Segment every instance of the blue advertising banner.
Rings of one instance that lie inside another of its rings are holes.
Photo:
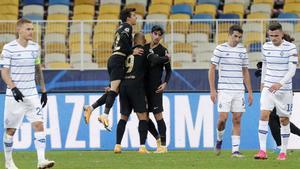
[[[93,112],[89,126],[84,123],[82,109],[83,105],[92,103],[101,95],[93,93],[59,93],[55,94],[49,94],[48,103],[44,110],[45,123],[47,135],[47,150],[68,150],[72,149],[81,150],[112,150],[115,143],[115,132],[118,120],[120,116],[119,109],[119,102],[116,102],[109,116],[112,127],[112,132],[107,132],[102,125],[97,121],[97,117],[103,109],[97,109]],[[216,107],[210,100],[209,93],[165,93],[163,98],[164,102],[164,116],[167,127],[167,145],[170,150],[176,150],[180,149],[189,150],[196,149],[194,150],[212,149],[216,139],[216,125],[218,114]],[[258,149],[258,135],[257,137],[259,114],[259,93],[254,93],[254,104],[250,107],[248,107],[242,118],[241,143],[241,149]],[[128,121],[126,130],[123,138],[122,145],[125,149],[131,150],[139,148],[138,125],[137,116],[133,113]],[[14,145],[15,149],[24,150],[34,150],[33,135],[30,124],[25,120],[20,128],[14,138]],[[226,128],[223,147],[226,149],[231,149],[231,131],[232,125],[230,116]],[[292,119],[296,125],[300,126],[300,118],[295,118],[300,116],[300,106],[295,104]],[[290,141],[289,148],[300,148],[300,139],[293,135]],[[0,95],[0,101],[1,111],[0,122],[1,130],[3,131],[3,112],[5,95]],[[149,134],[148,136],[147,145],[150,149],[156,147],[156,143],[153,137]],[[270,134],[267,142],[268,148],[273,148],[274,144]],[[296,93],[294,97],[294,101],[300,99],[300,93]],[[3,132],[0,133],[0,138],[3,139]],[[0,150],[3,150],[2,144],[0,144]],[[150,117],[154,119],[151,113]]]

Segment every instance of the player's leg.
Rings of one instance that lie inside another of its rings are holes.
[[[244,92],[240,93],[235,93],[234,92],[231,106],[232,118],[233,127],[232,132],[232,157],[239,157],[237,158],[245,157],[240,153],[239,148],[240,144],[241,118],[244,111],[245,113],[245,105],[244,96]]]
[[[241,154],[239,150],[240,142],[240,131],[241,121],[242,113],[240,112],[236,112],[232,113],[232,121],[233,125],[232,134],[232,156],[235,157],[243,157],[243,155]]]
[[[121,118],[118,123],[117,128],[116,135],[117,133],[116,138],[116,144],[114,148],[114,153],[121,153],[122,151],[121,143],[125,130],[126,126],[129,116],[130,115],[126,115],[122,114],[121,117]]]
[[[277,152],[278,150],[278,154],[279,154],[281,143],[280,126],[280,122],[279,117],[276,113],[276,108],[274,108],[270,114],[269,121],[269,123],[268,124],[272,135],[276,143],[277,147],[275,151]]]
[[[26,109],[25,114],[26,112],[26,117],[31,124],[34,131],[34,144],[36,149],[38,161],[38,165],[37,166],[39,169],[50,168],[54,166],[55,162],[50,160],[45,159],[46,139],[46,133],[44,129],[43,118],[43,114],[44,114],[38,97],[34,97],[29,100],[27,107],[31,107],[30,109]]]
[[[287,155],[286,153],[288,144],[288,142],[290,135],[290,122],[289,118],[292,112],[293,96],[291,92],[287,92],[280,95],[275,95],[276,103],[276,107],[277,113],[280,118],[280,122],[281,128],[280,127],[281,141],[281,150],[279,154],[277,159],[280,160],[285,160]]]
[[[223,137],[225,130],[226,122],[228,118],[228,112],[230,111],[231,105],[232,96],[230,94],[223,92],[219,92],[218,95],[218,109],[219,115],[217,125],[217,138],[215,146],[215,153],[220,156],[222,144],[223,138]]]
[[[154,153],[165,153],[167,152],[166,139],[166,126],[165,121],[164,121],[162,112],[158,112],[160,113],[155,113],[154,115],[157,123],[160,136],[161,142],[161,146],[157,148],[156,152]]]
[[[158,141],[159,139],[159,147],[161,143],[159,134],[156,128],[154,123],[149,117],[149,112],[148,115],[148,130],[154,138]]]
[[[95,109],[105,104],[107,98],[107,94],[108,90],[106,90],[104,94],[98,99],[97,100],[96,102],[91,105],[86,105],[83,107],[84,113],[84,117],[86,125],[87,124],[89,123],[90,117],[94,109]]]
[[[18,169],[15,164],[12,156],[13,148],[13,143],[14,145],[13,139],[16,129],[18,129],[22,122],[24,117],[24,103],[22,102],[17,102],[12,98],[5,97],[4,118],[4,127],[5,131],[3,134],[3,147],[5,159],[5,168],[10,169]]]
[[[140,144],[139,153],[146,154],[150,152],[146,149],[145,145],[147,137],[148,129],[148,123],[147,121],[148,117],[146,112],[142,112],[142,113],[137,112],[136,114],[137,114],[139,120],[139,124],[138,128],[140,139]]]
[[[268,124],[270,113],[274,108],[275,105],[273,99],[274,101],[273,94],[266,88],[264,88],[261,93],[260,104],[261,113],[259,123],[258,130],[258,134],[260,149],[258,153],[253,157],[256,159],[267,159],[266,146],[268,130]]]

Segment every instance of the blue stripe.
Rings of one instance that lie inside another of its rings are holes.
[[[227,65],[233,65],[242,66],[242,64],[238,64],[230,63],[222,63],[220,64]]]
[[[11,65],[11,67],[34,67],[36,65],[34,64],[32,65]]]
[[[211,61],[212,65],[214,63],[218,65],[219,63],[220,62]]]
[[[31,89],[35,89],[37,87],[30,87],[24,88],[18,87],[18,89],[28,90]]]
[[[267,134],[269,132],[265,130],[259,130],[258,132],[262,134]]]
[[[221,52],[235,53],[239,53],[246,54],[246,52],[242,52],[230,51],[224,51],[217,48],[215,49]]]
[[[226,59],[228,58],[229,59],[248,59],[246,58],[234,57],[220,57]]]
[[[285,76],[279,76],[266,74],[265,75],[273,77],[280,77],[281,78]]]
[[[218,90],[225,90],[238,91],[244,91],[244,89],[239,89],[225,88],[218,88]]]
[[[215,57],[220,58],[222,57],[214,54]]]
[[[37,58],[12,58],[14,57],[10,58],[13,60],[17,60],[28,59],[35,60]]]
[[[221,69],[221,71],[235,72],[242,72],[242,70],[235,70],[231,69],[233,70],[229,69]]]
[[[290,137],[290,134],[281,134],[281,137],[286,138]]]
[[[278,64],[283,65],[284,64],[288,64],[288,62],[278,62],[280,63],[276,62],[267,62],[267,64]]]
[[[14,82],[29,82],[36,81],[34,79],[32,80],[11,80]]]
[[[264,82],[273,83],[280,83],[278,82],[274,82],[266,80],[264,80]],[[287,84],[291,84],[293,82],[287,82],[289,83],[284,83]]]
[[[24,74],[22,75],[27,74],[34,74],[36,72],[31,72],[33,73],[30,72],[28,73],[10,73],[13,74],[17,74],[15,75],[20,74]]]
[[[263,55],[264,57],[273,58],[283,58],[281,59],[285,58],[289,58],[289,56],[283,57],[285,56],[271,56]]]
[[[268,51],[290,51],[295,49],[297,48],[293,48],[286,50],[281,50],[267,49],[263,48],[263,50]]]
[[[8,52],[13,53],[26,52],[37,52],[40,50],[25,50],[15,51],[11,51],[7,49],[2,49]]]
[[[288,69],[277,69],[267,68],[268,70],[281,71],[288,71]]]
[[[228,76],[219,76],[222,78],[242,78],[244,77],[240,77]]]
[[[23,95],[26,97],[35,96],[39,94],[34,94],[32,95]],[[15,97],[12,95],[6,95],[6,97]]]
[[[242,83],[238,83],[226,82],[218,82],[218,84],[244,84]]]

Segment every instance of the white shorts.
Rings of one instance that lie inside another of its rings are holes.
[[[31,123],[39,121],[43,121],[43,115],[42,106],[41,106],[39,98],[37,94],[36,96],[28,97],[23,98],[23,102],[21,101],[17,102],[13,97],[7,97],[5,98],[4,119],[4,128],[13,128],[18,129],[20,126],[24,118],[26,115],[26,119]]]
[[[269,88],[263,88],[262,93],[261,91],[260,105],[261,103],[260,110],[267,110],[272,111],[276,106],[276,112],[279,117],[290,117],[291,113],[292,113],[293,99],[293,95],[292,91],[287,91],[281,92],[283,91],[278,91],[274,93],[272,93],[267,89]]]
[[[245,112],[245,107],[244,92],[224,92],[222,91],[218,93],[218,112]]]

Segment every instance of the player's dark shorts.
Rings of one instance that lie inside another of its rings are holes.
[[[158,113],[163,112],[163,93],[156,93],[156,88],[149,89],[149,87],[146,91],[147,100],[148,108],[148,112],[153,112],[154,114]]]
[[[110,80],[111,81],[118,80],[122,80],[124,76],[124,71],[125,59],[126,57],[121,55],[115,54],[113,54],[113,55],[109,57],[107,64],[107,69],[109,74]]]
[[[145,91],[143,86],[130,86],[122,85],[121,83],[120,90],[119,98],[120,100],[120,111],[122,115],[124,115],[129,116],[132,110],[134,110],[134,112],[142,113],[143,112],[147,112],[146,103]]]

